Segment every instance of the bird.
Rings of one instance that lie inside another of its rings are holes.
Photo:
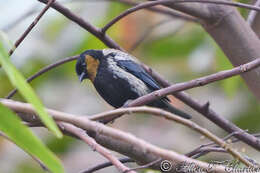
[[[160,85],[156,81],[150,74],[146,72],[137,58],[129,54],[119,50],[107,48],[108,49],[91,49],[87,50],[80,54],[75,67],[76,72],[80,82],[88,78],[93,84],[96,90],[99,94],[107,103],[116,108],[124,106],[131,101],[145,95],[157,90],[161,89]],[[176,108],[172,105],[167,97],[164,97],[157,100],[151,102],[146,105],[159,108],[175,114],[186,119],[191,119],[191,115],[188,114]]]

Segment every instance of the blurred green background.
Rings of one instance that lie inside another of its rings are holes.
[[[108,30],[108,34],[121,46],[139,59],[159,72],[167,79],[174,83],[186,81],[222,70],[232,68],[232,66],[219,48],[206,32],[197,24],[176,19],[171,17],[142,10],[125,18]],[[33,74],[43,67],[56,61],[69,56],[78,54],[87,49],[98,49],[105,48],[105,45],[89,33],[57,12],[50,9],[11,57],[12,61],[21,72],[27,77]],[[80,84],[74,70],[75,62],[71,62],[52,70],[34,80],[31,84],[44,103],[46,107],[76,114],[84,114],[89,115],[111,109],[99,96],[89,81]],[[260,131],[260,110],[259,103],[248,89],[241,77],[234,77],[229,79],[187,91],[192,97],[203,103],[210,101],[210,106],[222,116],[232,121],[242,128],[247,129],[252,133]],[[127,131],[156,145],[182,153],[186,153],[203,143],[207,143],[207,139],[202,139],[199,134],[178,124],[174,124],[148,115],[141,116],[127,115],[115,122],[111,126]],[[44,141],[49,148],[57,154],[62,161],[67,172],[76,173],[106,160],[97,153],[92,151],[87,145],[80,141],[67,137],[59,140],[52,136],[47,130],[35,127],[34,132]],[[0,29],[6,33],[10,40],[15,41],[38,14],[43,5],[34,0],[27,0],[19,1],[11,0],[7,2],[0,1]],[[71,10],[96,26],[101,27],[129,6],[115,2],[103,1],[62,1],[63,4]],[[12,173],[43,172],[39,166],[26,154],[14,145],[0,137],[0,173]],[[219,136],[224,137],[226,133],[203,117],[173,98],[175,105],[193,115],[193,121],[208,129]],[[2,69],[0,69],[0,98],[5,96],[13,89],[8,79]],[[255,160],[260,161],[260,155],[245,144],[237,144],[233,146]],[[226,154],[212,154],[199,158],[203,160],[230,159]],[[108,168],[98,172],[116,172],[115,168]],[[145,38],[140,44],[135,45],[145,33]],[[13,99],[22,100],[17,93]],[[241,10],[242,15],[247,16],[247,11]],[[30,12],[33,14],[22,16]],[[121,156],[116,152],[115,155]]]

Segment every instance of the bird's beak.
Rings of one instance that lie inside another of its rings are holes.
[[[81,73],[81,75],[79,77],[79,81],[82,82],[84,80],[85,72]]]

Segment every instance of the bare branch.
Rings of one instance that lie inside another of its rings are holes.
[[[167,119],[171,121],[175,121],[176,122],[192,129],[203,135],[208,138],[215,142],[212,144],[216,144],[221,147],[228,152],[230,151],[225,147],[223,147],[228,145],[224,141],[213,134],[206,129],[203,128],[189,120],[176,116],[173,116],[173,114],[157,108],[135,107],[131,107],[133,108],[121,108],[114,110],[106,112],[91,116],[90,120],[102,120],[105,118],[110,118],[118,115],[136,113],[149,113],[156,116]],[[241,159],[245,161],[245,159],[241,156],[234,150],[229,153],[236,158]],[[223,139],[225,140],[240,132],[234,132],[233,134],[229,134],[228,136]],[[209,145],[206,145],[199,148],[200,149]],[[235,155],[238,154],[239,156]],[[231,150],[233,150],[232,147]],[[189,156],[191,155],[186,155]]]
[[[207,84],[221,80],[250,71],[251,70],[260,66],[260,58],[251,62],[241,65],[230,70],[221,71],[217,73],[203,77],[192,80],[187,82],[179,83],[170,86],[150,93],[144,96],[137,98],[127,105],[128,107],[139,106],[147,104],[155,100],[166,96],[170,94],[178,92],[197,87],[203,86]],[[114,117],[110,117],[112,121],[113,120],[121,116],[122,115],[115,115]],[[205,111],[205,109],[203,106],[203,110]]]
[[[58,123],[60,127],[61,128],[73,134],[89,145],[93,150],[98,152],[106,158],[113,163],[113,165],[117,168],[119,172],[123,172],[128,171],[131,173],[136,173],[135,171],[131,170],[123,164],[114,156],[113,156],[111,152],[97,143],[96,142],[95,140],[87,135],[85,131],[72,125],[67,123],[62,123],[60,122]]]
[[[238,127],[234,124],[216,113],[215,111],[210,108],[206,111],[205,112],[204,105],[205,104],[201,104],[197,101],[191,98],[187,93],[183,92],[179,92],[173,94],[176,98],[180,99],[183,102],[188,105],[195,110],[203,115],[211,121],[213,122],[228,132],[231,133],[235,131],[243,131]],[[91,32],[92,29],[88,27],[89,23],[85,24],[85,20],[82,25],[81,19],[82,21],[84,19],[78,17],[74,18],[75,14],[74,14],[66,8],[59,4],[56,4],[56,9],[62,14],[87,30]],[[258,139],[251,135],[247,133],[243,133],[245,134],[237,134],[236,137],[258,150],[260,150],[260,143]],[[146,69],[163,87],[167,87],[171,85],[168,81],[164,79],[156,72],[144,65],[143,65]],[[196,10],[197,12],[202,13],[206,11],[201,8],[198,8],[198,9],[194,7],[194,9],[189,7],[188,9],[186,8],[182,10],[186,12],[187,10],[190,12]],[[99,39],[109,46],[116,44],[114,48],[119,47],[116,43],[108,41],[110,40],[105,41],[102,37],[99,37]],[[253,52],[250,56],[250,57],[254,57]],[[46,3],[47,1],[45,0],[41,0]],[[252,40],[251,37],[247,40]],[[244,44],[248,45],[247,42]],[[110,42],[109,45],[107,42]],[[201,17],[205,17],[207,16],[203,16]],[[233,50],[232,47],[231,50]]]
[[[147,30],[143,32],[143,33],[137,41],[134,42],[136,43],[132,43],[134,44],[130,47],[129,52],[131,52],[137,48],[152,32],[152,31],[158,27],[159,27],[164,24],[169,22],[173,20],[169,19],[171,20],[167,19],[162,21],[161,21],[149,27],[148,28]],[[173,32],[176,33],[179,29],[180,27],[179,27]]]
[[[203,153],[203,155],[207,154],[209,151],[210,153],[212,148],[213,150],[214,151],[215,151],[214,149],[221,147],[220,146],[213,142],[211,142],[209,143],[200,145],[200,146],[190,152],[184,155],[186,155],[186,156],[194,158],[193,156],[198,154]],[[221,140],[226,141],[231,138],[235,135],[241,133],[239,132],[234,132],[229,134]],[[229,140],[228,143],[235,143],[232,141],[230,142]],[[204,148],[207,148],[205,152]],[[219,152],[223,152],[221,149]],[[245,130],[243,133],[246,132]],[[237,140],[236,142],[238,142]],[[224,152],[226,152],[225,150]]]
[[[254,21],[257,14],[257,11],[253,10],[251,11],[250,12],[248,16],[247,21],[250,26],[252,26]],[[260,5],[260,0],[257,0],[254,5],[255,7],[259,7]]]
[[[29,153],[26,154],[30,155],[33,160],[37,162],[44,172],[46,172],[50,173],[49,169],[42,163],[42,161],[37,158]],[[7,140],[13,143],[14,143],[10,138],[0,131],[0,137],[2,137]]]
[[[207,154],[211,152],[216,152],[220,153],[218,152],[223,153],[227,153],[223,148],[217,147],[204,147],[196,151],[193,152],[191,156],[188,156],[194,159],[196,159]]]
[[[149,163],[135,168],[130,168],[132,169],[123,172],[123,173],[127,173],[131,170],[136,170],[148,168],[156,164],[157,164],[157,163],[162,161],[163,160],[159,158],[159,159],[156,160]]]
[[[238,152],[234,150],[225,142],[207,130],[201,127],[195,123],[191,121],[177,116],[171,113],[157,108],[137,107],[132,108],[123,108],[110,111],[103,113],[100,115],[93,116],[94,121],[106,117],[113,116],[124,113],[128,113],[139,112],[149,113],[153,115],[168,119],[169,120],[177,122],[196,131],[201,134],[213,141],[224,149],[228,152],[235,158],[239,160],[247,166],[254,166],[242,157]],[[85,116],[78,116],[65,113],[49,109],[45,110],[57,121],[61,121],[65,122],[70,123],[80,128],[87,130],[93,130],[92,128],[88,127],[88,123],[93,123]],[[34,114],[36,113],[31,105],[29,104],[3,99],[0,102],[11,109],[16,112],[20,112],[25,113]],[[92,127],[101,134],[104,132],[104,135],[112,135],[111,133],[109,134],[106,133],[103,128],[107,127],[98,125],[99,123]],[[122,136],[123,134],[120,135],[115,132],[113,137],[122,139],[126,140],[125,137],[127,136]],[[97,129],[98,126],[101,129]]]
[[[104,34],[112,25],[113,25],[124,17],[132,13],[142,9],[147,8],[158,5],[171,5],[181,3],[202,3],[219,4],[233,6],[255,10],[260,11],[260,8],[250,5],[236,2],[224,1],[203,0],[174,0],[176,1],[168,0],[160,0],[156,1],[150,2],[145,2],[138,5],[134,7],[130,8],[123,12],[119,15],[113,19],[106,25],[101,29]]]
[[[59,3],[58,2],[54,2],[51,6],[53,8],[58,11],[72,21],[73,21],[86,30],[92,34],[100,40],[102,40],[107,46],[111,48],[115,48],[120,50],[124,50],[121,47],[108,36],[107,35],[102,33],[99,28],[97,28],[86,21],[82,18],[71,12],[70,10]],[[45,0],[38,0],[38,1],[46,4],[49,1]]]
[[[27,81],[28,83],[32,81],[34,79],[47,72],[52,69],[68,62],[75,60],[79,57],[77,54],[76,56],[68,57],[58,61],[43,68],[33,75],[28,78]],[[15,89],[11,91],[5,98],[10,99],[17,91],[17,89]]]
[[[96,166],[89,168],[86,170],[79,172],[82,173],[93,173],[94,171],[98,171],[98,170],[114,165],[110,162],[106,162],[101,164],[100,164]],[[129,158],[122,158],[118,159],[121,163],[135,162],[133,159]]]
[[[22,35],[15,43],[13,48],[9,51],[9,56],[11,56],[15,50],[21,43],[30,32],[33,28],[39,21],[41,18],[49,8],[51,5],[55,0],[48,0],[47,4],[41,12],[30,25]]]
[[[119,130],[109,127],[97,122],[89,120],[86,116],[84,117],[80,116],[48,109],[48,113],[53,116],[56,121],[61,121],[72,124],[80,128],[92,133],[91,137],[92,137],[102,145],[113,150],[117,151],[130,157],[136,160],[141,163],[149,163],[154,160],[158,158],[162,158],[166,159],[170,161],[174,164],[183,163],[192,163],[204,170],[208,168],[208,164],[204,162],[188,158],[173,151],[162,149],[146,142],[128,133],[123,132]],[[13,101],[6,99],[0,99],[1,103],[16,112],[22,112],[26,114],[31,115],[35,114],[34,108],[29,104]],[[215,167],[216,173],[225,173],[224,167],[219,165]],[[159,165],[157,165],[155,169],[159,169]],[[165,111],[164,113],[171,114]],[[178,118],[180,117],[174,116]]]
[[[2,28],[4,29],[1,30],[6,31],[7,31],[13,28],[22,21],[26,18],[33,14],[37,12],[37,6],[38,5],[34,6],[29,10],[25,12],[25,13],[21,15],[16,19],[6,26]]]
[[[177,92],[172,94],[174,96],[179,99],[183,102],[188,105],[195,110],[203,115],[208,119],[229,133],[240,132],[235,134],[236,138],[246,143],[254,148],[259,151],[260,151],[260,140],[258,139],[254,136],[248,133],[241,133],[245,131],[241,129],[240,128],[230,121],[229,121],[222,116],[216,113],[214,110],[207,106],[207,110],[204,106],[208,104],[202,104],[198,102],[198,101],[191,98],[187,93],[183,92]],[[147,72],[153,76],[163,87],[167,87],[172,86],[172,84],[166,80],[158,73],[154,71],[146,66],[144,66]]]
[[[151,7],[146,9],[148,10],[162,14],[167,15],[171,17],[172,17],[188,21],[193,22],[199,22],[197,21],[199,20],[194,17],[190,16],[178,11],[167,9],[169,8],[159,7]],[[130,0],[110,0],[112,1],[119,2],[130,5],[135,6],[139,4],[141,4]]]

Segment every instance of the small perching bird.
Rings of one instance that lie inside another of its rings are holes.
[[[144,69],[140,64],[136,58],[128,54],[118,50],[112,49],[104,49],[102,50],[88,50],[82,53],[77,61],[76,66],[76,71],[80,81],[82,81],[87,78],[91,80],[97,91],[103,98],[107,102],[111,105],[116,108],[122,107],[126,102],[130,101],[159,89],[161,88],[157,83]],[[187,119],[191,119],[191,116],[180,110],[174,107],[169,103],[169,99],[167,97],[163,97],[148,104],[150,106],[158,107]]]

